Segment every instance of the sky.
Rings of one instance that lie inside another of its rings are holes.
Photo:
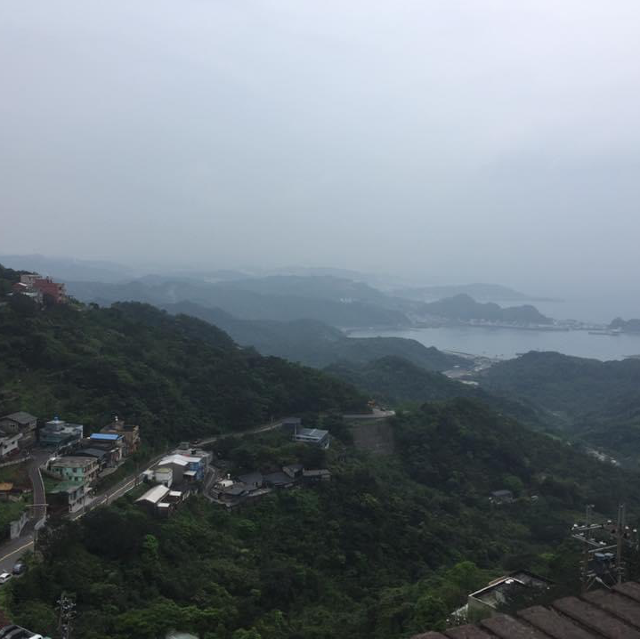
[[[172,267],[221,268],[299,264],[414,275],[428,282],[495,281],[542,294],[568,287],[638,287],[640,212],[640,40],[637,36],[640,6],[636,0],[385,0],[110,0],[2,1],[0,11],[0,254],[37,253]]]

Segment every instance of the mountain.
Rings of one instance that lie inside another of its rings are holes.
[[[348,337],[338,329],[314,320],[299,320],[288,322],[280,322],[264,320],[240,320],[221,310],[208,308],[193,303],[183,302],[178,304],[163,305],[164,309],[173,314],[183,313],[202,319],[223,329],[238,343],[244,346],[254,346],[262,355],[274,355],[307,365],[322,368],[340,360],[362,363],[387,356],[402,357],[427,370],[443,371],[457,367],[467,368],[470,362],[464,358],[444,353],[433,347],[427,347],[415,340],[391,337],[359,338]]]
[[[626,321],[621,318],[616,318],[610,323],[609,328],[621,330],[623,332],[640,332],[640,319],[631,319]]]
[[[395,294],[400,297],[424,301],[436,300],[459,295],[467,295],[478,301],[509,302],[518,301],[548,301],[548,298],[543,298],[531,296],[502,285],[481,283],[474,283],[463,285],[424,286],[420,287],[406,287],[394,290]]]
[[[329,482],[271,493],[253,501],[251,507],[222,511],[202,497],[192,497],[168,519],[157,519],[134,502],[137,492],[106,508],[100,508],[40,539],[42,555],[22,578],[14,580],[4,608],[18,622],[55,635],[55,604],[62,589],[78,595],[73,635],[87,639],[155,639],[173,628],[219,639],[403,639],[427,628],[441,628],[451,611],[466,602],[467,594],[507,570],[528,568],[576,589],[580,556],[567,540],[569,528],[587,502],[603,512],[613,512],[622,498],[631,513],[637,512],[640,485],[637,476],[599,463],[550,438],[531,432],[474,401],[458,400],[440,404],[430,404],[392,420],[390,426],[397,450],[389,455],[365,456],[347,441],[336,440],[323,461],[333,474]],[[276,432],[222,443],[227,459],[274,459],[299,454],[285,437]],[[517,502],[503,507],[491,507],[490,491],[506,488],[511,489]]]
[[[563,355],[553,352],[531,352],[518,358],[501,362],[484,371],[479,378],[483,388],[491,392],[525,398],[555,415],[564,425],[566,431],[579,436],[588,442],[615,451],[623,457],[638,459],[640,447],[640,361],[635,359],[605,362]]]
[[[40,255],[5,255],[0,257],[0,262],[6,266],[31,272],[38,272],[62,281],[73,280],[94,280],[100,282],[109,282],[114,283],[129,279],[136,275],[135,269],[114,262],[95,260],[81,260],[69,258],[44,256]]]
[[[384,305],[389,304],[388,297],[380,291],[364,283],[349,279],[332,276],[313,276],[275,275],[262,278],[246,278],[220,283],[220,288],[237,289],[268,295],[291,296],[338,301],[346,300]]]
[[[494,303],[478,303],[467,294],[461,294],[430,303],[423,304],[422,309],[427,314],[451,320],[465,321],[478,320],[519,324],[551,324],[552,320],[544,316],[534,307],[530,305],[503,308]]]
[[[408,403],[421,404],[425,402],[450,400],[456,398],[469,398],[478,400],[498,411],[536,429],[547,429],[548,419],[544,412],[538,410],[531,402],[494,395],[479,387],[453,380],[440,373],[426,370],[401,357],[389,356],[361,364],[351,362],[341,361],[325,368],[325,371],[359,388],[384,404],[393,405],[400,405]]]
[[[335,326],[353,327],[396,326],[409,325],[409,321],[403,312],[376,304],[368,300],[323,296],[318,292],[326,278],[310,278],[308,294],[304,295],[303,283],[291,284],[298,294],[285,293],[282,286],[278,286],[279,279],[264,278],[269,281],[263,286],[255,284],[253,280],[211,283],[180,280],[164,280],[157,283],[149,283],[139,280],[121,284],[108,284],[96,282],[67,282],[67,288],[70,294],[83,302],[94,302],[105,305],[118,301],[139,301],[159,305],[188,301],[207,307],[218,307],[231,314],[244,319],[288,321],[300,319],[313,319]],[[260,292],[251,288],[260,288]]]
[[[182,315],[175,317],[153,307],[137,303],[116,304],[110,308],[59,306],[40,311],[27,298],[22,305],[15,303],[23,296],[13,296],[8,306],[0,308],[0,415],[22,409],[45,418],[55,415],[92,426],[101,420],[107,422],[115,413],[141,425],[144,439],[175,441],[187,437],[243,428],[268,421],[272,416],[327,410],[347,411],[361,409],[366,405],[365,398],[351,387],[320,372],[272,357],[262,357],[252,350],[241,350],[225,332],[203,321]]]

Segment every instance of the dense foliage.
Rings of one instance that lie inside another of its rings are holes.
[[[574,434],[598,446],[605,447],[637,462],[640,457],[640,360],[603,361],[567,356],[552,352],[531,352],[521,357],[497,364],[483,373],[480,379],[483,387],[490,391],[514,397],[523,397],[535,403],[554,415],[569,433]]]
[[[409,405],[422,404],[428,401],[437,401],[463,397],[478,399],[498,411],[516,418],[522,422],[538,429],[547,428],[547,417],[528,401],[507,398],[491,394],[480,388],[453,380],[440,373],[429,371],[401,357],[385,357],[363,364],[342,361],[326,368],[325,371],[354,385],[384,404],[395,405]]]
[[[257,320],[240,320],[219,309],[212,309],[188,302],[162,306],[173,314],[181,313],[200,318],[223,329],[239,344],[255,347],[262,355],[274,355],[315,367],[324,367],[342,360],[361,364],[386,356],[402,357],[427,370],[442,371],[458,366],[465,367],[470,363],[463,358],[445,353],[433,347],[427,347],[416,340],[392,337],[356,338],[348,337],[340,330],[315,320],[299,320],[288,322]]]
[[[40,310],[27,298],[18,295],[9,298],[9,305],[0,309],[0,414],[21,410],[49,418],[56,414],[70,421],[99,425],[110,420],[115,412],[141,425],[144,439],[162,438],[174,441],[187,436],[248,428],[285,414],[328,410],[361,410],[366,403],[365,398],[343,382],[319,372],[272,357],[262,357],[252,350],[241,349],[222,331],[200,320],[184,316],[174,317],[150,306],[133,303],[118,304],[110,308],[63,306]]]
[[[504,569],[532,568],[550,575],[562,583],[572,583],[578,566],[570,548],[563,546],[574,511],[588,501],[607,513],[625,497],[631,509],[637,507],[638,483],[631,475],[596,462],[496,414],[474,401],[458,400],[450,403],[427,405],[415,413],[401,415],[392,421],[398,453],[387,457],[370,457],[355,450],[345,437],[334,442],[327,460],[333,475],[331,483],[273,493],[250,507],[227,512],[201,498],[191,500],[168,522],[152,518],[126,498],[44,538],[44,560],[13,586],[9,605],[17,620],[53,633],[54,603],[63,589],[77,594],[76,635],[88,639],[154,639],[171,627],[198,632],[205,639],[277,639],[396,638],[443,625],[448,614],[465,600],[467,594]],[[229,454],[240,459],[251,453],[258,466],[293,453],[292,446],[276,433],[225,445]],[[509,487],[518,499],[511,506],[490,506],[489,491]]]

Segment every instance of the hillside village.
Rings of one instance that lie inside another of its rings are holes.
[[[43,423],[31,413],[20,411],[0,417],[0,467],[36,461],[40,478],[44,479],[42,491],[46,498],[46,518],[75,517],[102,503],[101,482],[121,468],[130,457],[140,451],[142,442],[139,427],[115,416],[113,421],[87,435],[84,425],[68,422],[57,416]],[[273,491],[330,480],[331,472],[324,468],[307,468],[299,463],[248,472],[234,473],[231,465],[195,443],[185,442],[156,459],[145,471],[133,473],[128,489],[145,483],[150,487],[135,500],[138,505],[161,517],[168,517],[192,494],[203,494],[213,504],[227,509],[249,503]],[[331,436],[327,430],[303,427],[301,418],[287,418],[276,424],[290,435],[290,441],[326,450],[330,446]],[[0,484],[0,496],[20,498],[24,491],[14,489],[13,484]],[[12,538],[19,535],[27,521],[25,517],[18,529],[11,534]]]

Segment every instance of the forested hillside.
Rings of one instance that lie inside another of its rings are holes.
[[[622,498],[635,513],[640,486],[636,477],[591,460],[544,436],[536,434],[470,400],[456,400],[400,416],[391,422],[397,445],[396,455],[370,457],[354,449],[345,437],[328,451],[327,463],[333,474],[331,483],[274,493],[259,500],[253,507],[226,512],[201,499],[192,500],[167,522],[149,517],[127,497],[107,509],[101,509],[43,540],[44,561],[15,584],[9,606],[18,621],[50,630],[55,618],[54,607],[61,588],[77,594],[78,607],[76,634],[84,639],[155,639],[171,627],[198,632],[203,639],[397,639],[425,629],[441,627],[446,616],[465,600],[467,593],[506,569],[527,568],[546,573],[561,584],[575,585],[578,562],[565,542],[571,522],[588,502],[604,513],[612,512]],[[255,440],[244,439],[244,450],[253,445],[275,456],[292,445],[273,432]],[[518,500],[510,506],[492,507],[488,499],[491,490],[510,488]]]
[[[617,451],[626,457],[635,456],[636,460],[640,458],[640,361],[633,359],[603,362],[595,360],[567,356],[552,352],[531,352],[519,358],[502,362],[483,372],[480,378],[483,387],[490,391],[506,395],[523,397],[552,412],[562,421],[567,432],[574,433],[595,444]]]
[[[117,304],[110,308],[61,306],[40,310],[24,296],[14,296],[0,311],[0,415],[21,409],[48,419],[56,415],[88,424],[106,422],[116,413],[141,424],[144,438],[177,439],[192,436],[246,428],[285,414],[330,410],[344,411],[359,410],[366,404],[365,398],[348,385],[315,370],[239,348],[226,333],[200,320],[185,316],[174,317],[151,306],[133,303]]]
[[[474,398],[497,410],[537,429],[547,428],[552,421],[549,415],[525,399],[515,399],[492,394],[478,387],[453,380],[440,373],[426,370],[401,357],[385,357],[370,362],[359,364],[343,361],[327,367],[325,371],[352,384],[381,402],[394,406],[408,403],[420,405],[426,402],[447,400],[455,398]]]
[[[183,313],[205,320],[229,333],[236,342],[242,345],[251,345],[264,355],[274,355],[315,367],[324,367],[341,360],[362,363],[386,356],[402,357],[427,370],[442,371],[458,366],[465,367],[469,365],[469,360],[445,353],[433,347],[427,347],[416,340],[392,337],[354,338],[346,336],[342,331],[319,321],[304,319],[287,322],[260,320],[240,320],[220,309],[206,307],[188,302],[162,306],[173,314]]]

